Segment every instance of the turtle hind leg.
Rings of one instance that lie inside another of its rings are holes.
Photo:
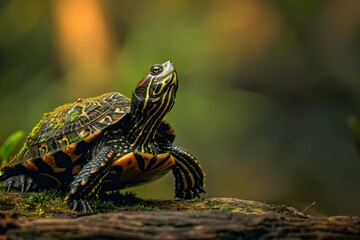
[[[191,154],[187,151],[181,147],[177,146],[173,146],[170,152],[176,158],[175,165],[172,170],[175,177],[175,197],[180,198],[187,199],[191,199],[196,197],[200,197],[200,193],[205,193],[205,183],[204,185],[205,178],[205,174],[202,170],[196,158]]]
[[[22,192],[27,192],[30,190],[34,190],[37,186],[37,185],[33,178],[30,177],[26,175],[20,174],[21,175],[12,176],[8,178],[3,182],[3,187],[7,190],[5,191],[10,192],[11,188],[15,188],[20,190]]]
[[[93,198],[97,196],[99,192],[103,178],[107,175],[112,165],[113,160],[115,156],[115,152],[109,147],[103,147],[95,157],[88,162],[82,169],[70,185],[70,190],[68,194],[65,198],[69,205],[72,209],[72,212],[79,211],[85,214],[87,213],[91,213],[92,209],[88,201],[88,200]]]

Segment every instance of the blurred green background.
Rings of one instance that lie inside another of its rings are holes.
[[[302,209],[312,203],[317,202],[306,212],[316,214],[360,214],[360,159],[345,121],[349,114],[360,116],[360,0],[334,0],[320,1],[304,0],[244,1],[240,0],[210,1],[178,0],[128,1],[71,0],[38,1],[2,0],[0,4],[0,93],[1,119],[0,142],[4,142],[7,136],[15,130],[22,129],[28,132],[46,112],[61,104],[73,101],[80,97],[96,96],[105,92],[118,91],[130,96],[133,88],[146,74],[151,65],[171,59],[177,67],[180,83],[176,105],[167,117],[177,131],[176,144],[183,146],[198,157],[207,175],[207,197],[231,197],[286,204]],[[141,196],[147,198],[173,198],[174,178],[169,174],[159,181],[133,189]]]

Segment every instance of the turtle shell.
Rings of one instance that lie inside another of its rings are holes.
[[[79,98],[76,102],[63,105],[44,115],[42,119],[33,129],[27,138],[23,147],[17,155],[9,162],[9,166],[14,166],[20,164],[29,159],[36,159],[45,155],[55,153],[65,148],[85,140],[89,142],[97,136],[106,128],[120,121],[126,114],[130,112],[130,102],[128,98],[117,92],[112,92],[92,98]]]

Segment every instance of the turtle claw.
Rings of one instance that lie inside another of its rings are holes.
[[[36,187],[36,183],[33,182],[35,181],[31,178],[28,178],[27,185],[25,191],[26,192],[28,192],[31,187],[31,186]]]
[[[14,184],[12,180],[8,180],[10,181],[5,181],[3,185],[6,189],[7,187],[7,190],[5,191],[10,192],[12,185]]]
[[[69,206],[72,207],[71,213],[73,214],[77,214],[75,213],[80,212],[82,214],[90,214],[94,212],[90,204],[87,200],[83,199],[76,200],[76,199],[69,202]]]
[[[77,200],[75,200],[69,205],[74,207],[72,208],[71,213],[76,213],[77,207],[78,209],[78,204],[79,204]]]
[[[10,177],[4,181],[3,185],[7,192],[11,192],[9,191],[13,188],[19,189],[22,192],[27,192],[31,189],[32,190],[36,188],[37,186],[35,182],[31,177],[24,175],[16,175],[18,176],[14,176]]]
[[[20,175],[19,179],[20,177],[20,180],[21,192],[25,192],[25,175]]]
[[[175,197],[176,198],[187,199],[200,198],[200,194],[202,193],[206,193],[203,186],[199,185],[188,189],[181,191],[176,192]]]

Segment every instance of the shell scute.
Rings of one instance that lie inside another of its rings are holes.
[[[56,108],[51,112],[44,114],[42,118],[29,134],[23,147],[20,151],[9,163],[11,165],[16,165],[28,160],[35,159],[50,153],[54,153],[64,149],[83,140],[90,142],[106,128],[121,120],[126,114],[130,112],[130,102],[128,98],[117,92],[112,92],[92,98],[81,98],[73,103],[65,104]]]

